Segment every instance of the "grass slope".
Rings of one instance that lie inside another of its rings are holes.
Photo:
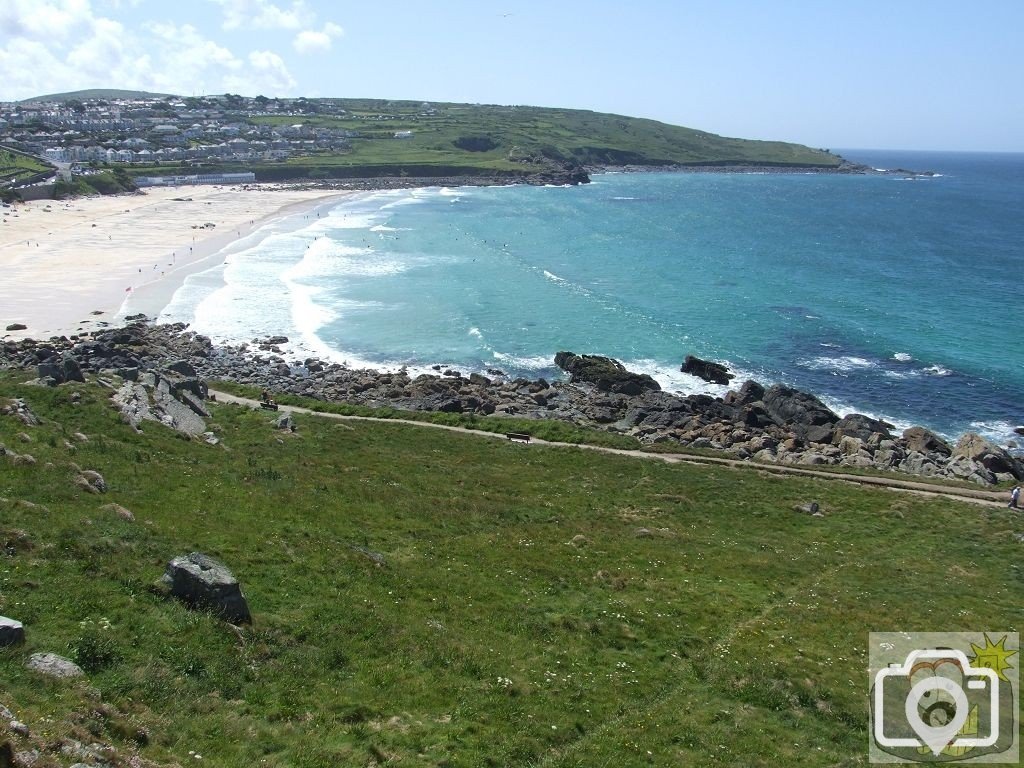
[[[0,147],[0,187],[27,179],[32,176],[51,170],[49,166],[37,159],[22,153]]]
[[[155,759],[228,766],[445,765],[449,766],[854,765],[866,764],[865,670],[868,629],[961,630],[1013,628],[1024,594],[1008,512],[815,481],[633,460],[581,451],[518,445],[398,425],[332,422],[300,415],[296,434],[277,432],[268,414],[231,406],[217,406],[212,421],[221,446],[184,441],[155,423],[137,435],[120,422],[98,387],[81,385],[48,390],[19,385],[0,375],[0,397],[23,396],[46,422],[33,429],[0,415],[0,443],[37,459],[35,466],[0,463],[0,536],[12,544],[0,558],[0,612],[26,623],[27,645],[0,651],[1,700],[44,738],[96,736]],[[166,599],[152,586],[171,557],[197,549],[223,559],[243,583],[256,623],[237,634],[220,621]],[[29,652],[52,651],[75,655],[89,671],[88,683],[50,683],[22,668]],[[101,497],[73,486],[70,462],[102,472],[111,490]],[[830,513],[822,520],[795,513],[791,506],[814,498]],[[100,507],[113,501],[135,512],[133,524]],[[351,546],[381,552],[388,566],[380,568]],[[118,715],[98,707],[90,685]]]

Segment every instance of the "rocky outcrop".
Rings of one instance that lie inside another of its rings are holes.
[[[251,615],[245,598],[238,582],[227,567],[217,560],[201,553],[194,552],[177,557],[170,561],[162,580],[170,589],[171,595],[192,606],[207,609],[234,624],[251,623]]]
[[[965,459],[972,463],[981,465],[990,472],[996,475],[1008,475],[1018,480],[1024,479],[1024,469],[1019,461],[1015,459],[1004,450],[979,435],[972,433],[967,433],[960,438],[952,452],[952,460]]]
[[[511,378],[501,371],[461,372],[451,366],[435,365],[436,374],[412,376],[405,370],[386,372],[353,369],[313,357],[287,359],[279,344],[288,342],[284,337],[270,337],[237,346],[220,346],[180,325],[132,324],[71,339],[0,341],[0,365],[30,369],[71,352],[84,372],[107,382],[122,376],[121,389],[114,398],[129,422],[137,426],[154,419],[213,443],[217,440],[202,428],[207,402],[204,378],[217,378],[324,401],[411,410],[560,420],[631,436],[644,443],[719,450],[734,458],[768,463],[855,467],[988,484],[1024,477],[1021,461],[1000,448],[970,439],[958,455],[939,437],[919,427],[894,436],[891,424],[857,413],[841,418],[812,395],[781,384],[767,388],[752,380],[718,398],[707,394],[682,396],[663,391],[651,377],[631,372],[615,359],[560,352],[555,362],[570,374],[568,380]],[[32,457],[7,450],[4,462],[31,463]],[[1,412],[13,413],[9,404]]]
[[[613,392],[628,395],[638,395],[644,392],[661,390],[660,385],[649,375],[630,372],[618,361],[611,358],[593,355],[579,355],[563,351],[556,354],[554,361],[557,366],[570,374],[572,383],[586,382],[594,384],[600,391]]]
[[[768,389],[762,398],[768,413],[778,424],[789,426],[800,438],[819,443],[831,443],[834,435],[833,431],[840,418],[818,399],[812,395],[781,384],[777,384]]]
[[[681,372],[695,376],[707,382],[726,385],[735,377],[724,365],[687,355],[681,368]]]
[[[902,436],[908,450],[924,453],[939,453],[947,457],[952,454],[952,448],[940,437],[931,431],[919,426],[915,426],[904,430]]]

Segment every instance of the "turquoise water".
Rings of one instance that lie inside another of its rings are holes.
[[[1004,441],[1024,419],[1024,346],[1017,331],[1024,269],[1024,155],[845,152],[846,157],[878,167],[936,171],[935,178],[783,174],[606,174],[584,187],[437,188],[365,194],[331,209],[270,225],[229,258],[229,266],[191,277],[164,314],[221,340],[248,340],[268,332],[289,335],[298,354],[315,353],[354,365],[425,368],[437,362],[467,371],[499,368],[512,374],[556,376],[551,359],[558,350],[613,355],[677,392],[724,391],[678,372],[686,353],[723,361],[740,374],[766,382],[784,381],[817,394],[841,413],[855,410],[886,418],[901,426],[918,422],[951,436],[973,429]]]

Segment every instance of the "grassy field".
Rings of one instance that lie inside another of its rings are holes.
[[[0,613],[26,623],[27,645],[0,651],[0,699],[43,739],[97,737],[157,761],[233,766],[427,765],[431,766],[866,765],[866,647],[868,630],[1011,630],[1018,625],[1024,587],[1018,567],[1020,522],[1004,511],[760,473],[645,462],[575,450],[520,445],[399,425],[333,422],[299,415],[297,433],[277,432],[269,415],[235,406],[217,406],[211,423],[221,445],[184,441],[156,424],[137,435],[120,422],[98,386],[28,387],[0,375],[0,398],[23,396],[45,422],[31,429],[0,415],[0,444],[37,458],[35,465],[0,461],[0,539]],[[187,610],[153,587],[169,558],[197,549],[225,560],[243,584],[255,622],[237,633],[209,614]],[[51,683],[22,668],[28,653],[50,650],[77,658],[88,671],[88,683]],[[102,472],[111,490],[100,497],[73,486],[70,463]],[[814,519],[791,509],[814,498],[828,515]],[[100,508],[111,502],[134,511],[134,523]],[[388,563],[381,568],[353,547],[380,552]]]
[[[39,173],[49,170],[48,166],[36,159],[16,152],[0,148],[0,186],[20,181]]]

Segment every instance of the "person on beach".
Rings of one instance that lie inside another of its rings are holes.
[[[1019,484],[1012,489],[1009,503],[1007,508],[1014,509],[1018,509],[1018,505],[1020,494],[1021,489]]]

